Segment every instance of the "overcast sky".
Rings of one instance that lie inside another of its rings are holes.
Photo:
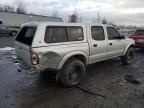
[[[28,12],[31,12],[37,14],[46,15],[51,16],[53,11],[57,10],[60,17],[61,17],[65,20],[67,20],[69,15],[73,13],[75,9],[78,13],[82,18],[84,22],[90,22],[95,21],[98,12],[99,12],[101,17],[103,18],[104,17],[110,21],[111,21],[117,24],[135,25],[142,26],[144,25],[144,0],[22,0],[24,3],[26,7]],[[5,4],[9,5],[16,6],[17,0],[0,0],[0,4]]]

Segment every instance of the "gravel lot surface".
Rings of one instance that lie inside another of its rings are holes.
[[[55,78],[53,72],[47,72],[40,74],[30,75],[25,72],[17,72],[16,66],[14,64],[12,56],[14,56],[14,51],[6,50],[0,50],[0,108],[144,108],[144,50],[140,49],[136,49],[136,53],[134,62],[132,65],[126,66],[122,65],[119,59],[114,59],[101,62],[93,64],[88,66],[86,76],[81,84],[76,87],[70,88],[66,88],[59,84],[55,82]],[[14,37],[0,37],[0,48],[10,47],[14,47]],[[126,81],[124,78],[126,75],[130,75],[134,77],[134,79],[140,81],[140,84],[137,84]]]

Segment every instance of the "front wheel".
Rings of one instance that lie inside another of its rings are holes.
[[[124,65],[128,65],[132,63],[134,58],[135,51],[133,47],[130,47],[125,55],[121,58]]]
[[[67,61],[62,69],[60,76],[60,80],[63,85],[67,87],[75,86],[76,85],[80,83],[82,79],[85,74],[85,67],[84,63],[80,60],[75,58],[73,58]]]

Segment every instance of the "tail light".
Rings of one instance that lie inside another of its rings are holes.
[[[39,58],[37,54],[32,52],[31,55],[31,61],[33,65],[35,65],[39,64]]]

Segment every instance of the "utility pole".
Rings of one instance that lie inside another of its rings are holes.
[[[101,22],[101,20],[99,12],[97,14],[97,24],[100,24]]]

